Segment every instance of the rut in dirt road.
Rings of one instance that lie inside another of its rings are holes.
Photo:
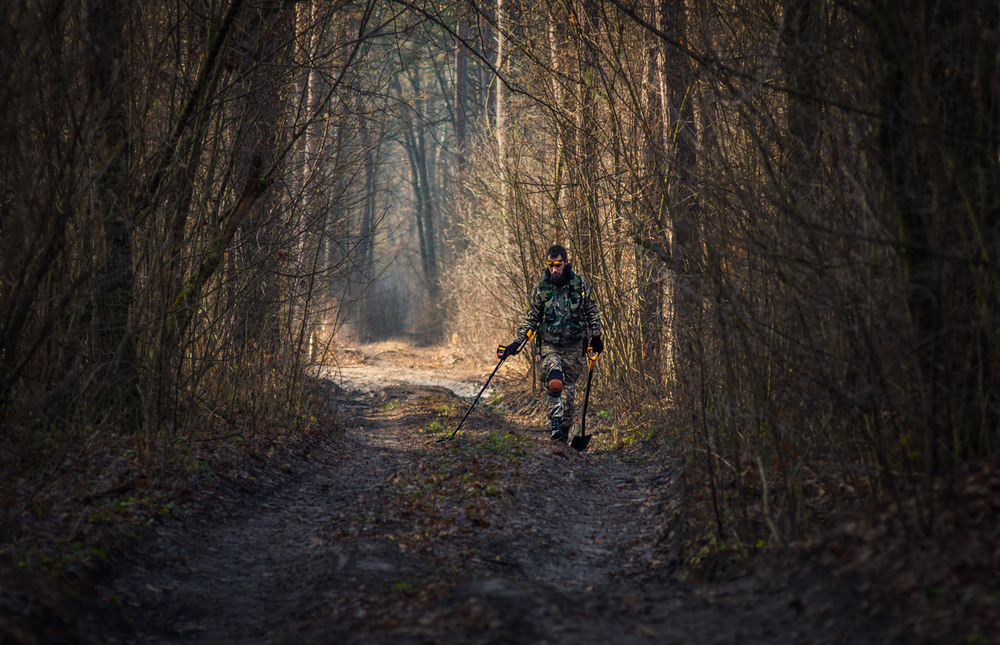
[[[883,643],[886,630],[843,611],[852,599],[824,595],[812,603],[801,591],[816,580],[787,578],[772,589],[757,579],[717,588],[688,586],[672,579],[671,531],[677,514],[675,469],[666,464],[577,451],[550,443],[542,431],[488,411],[472,415],[456,441],[434,446],[427,431],[445,410],[461,409],[461,401],[443,389],[410,387],[387,391],[367,399],[343,430],[316,445],[277,489],[231,500],[201,517],[166,525],[116,566],[96,592],[119,603],[121,620],[107,627],[106,642],[138,643]]]

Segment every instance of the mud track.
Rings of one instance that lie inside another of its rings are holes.
[[[726,584],[700,585],[677,581],[674,530],[678,513],[678,466],[662,456],[652,459],[596,451],[580,454],[565,446],[551,444],[536,419],[485,406],[474,413],[454,441],[436,445],[430,440],[453,427],[468,403],[445,387],[396,381],[384,386],[340,393],[341,427],[319,442],[301,460],[288,464],[280,484],[250,493],[235,492],[212,508],[165,524],[116,562],[92,591],[97,598],[118,608],[101,633],[107,643],[892,643],[892,629],[855,611],[859,599],[843,581],[829,581],[817,569],[763,571]],[[439,367],[443,379],[470,382],[468,371]],[[387,370],[407,365],[412,356],[381,357]],[[359,356],[370,376],[379,361]]]

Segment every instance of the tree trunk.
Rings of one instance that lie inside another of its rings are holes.
[[[497,11],[496,19],[497,29],[497,60],[496,64],[497,74],[495,81],[495,117],[494,122],[497,150],[498,166],[501,196],[501,221],[508,222],[510,206],[510,190],[508,178],[508,136],[506,114],[507,91],[504,82],[507,66],[507,37],[506,33],[508,26],[507,4],[505,0],[498,0],[496,5]]]
[[[440,293],[440,284],[437,265],[433,185],[425,134],[426,124],[419,115],[411,121],[404,130],[404,143],[411,172],[411,184],[413,188],[423,277],[430,301],[436,306]],[[411,75],[411,85],[416,96],[420,97],[422,93],[419,71]],[[423,105],[422,101],[418,101],[418,105]]]
[[[364,192],[362,198],[361,218],[359,228],[358,254],[359,280],[366,284],[374,279],[374,223],[376,199],[376,190],[375,181],[376,177],[375,160],[375,155],[366,119],[359,111],[359,142],[363,158],[364,170]]]
[[[440,286],[436,253],[435,210],[433,196],[431,190],[433,184],[432,173],[428,159],[429,155],[426,144],[425,127],[422,122],[418,127],[416,140],[417,152],[417,168],[420,175],[420,198],[423,204],[425,253],[427,258],[427,269],[425,277],[427,284],[428,292],[432,305],[437,305],[440,293]]]
[[[548,17],[548,31],[550,51],[550,63],[552,70],[552,92],[555,111],[553,118],[556,131],[556,145],[550,215],[549,220],[552,232],[550,240],[554,243],[565,243],[565,234],[564,217],[561,207],[564,177],[566,173],[566,161],[570,143],[570,133],[566,115],[572,115],[572,109],[567,105],[568,99],[563,78],[570,66],[566,60],[568,47],[562,28],[564,21],[561,13],[557,13],[559,6],[550,6]]]
[[[696,344],[694,340],[696,319],[700,304],[696,295],[699,291],[700,253],[698,234],[696,134],[693,119],[693,84],[690,63],[685,53],[666,43],[661,43],[661,86],[663,105],[667,117],[668,139],[671,149],[669,161],[669,215],[671,232],[672,314],[674,357],[674,368],[683,372],[691,368]],[[659,29],[675,42],[686,42],[686,18],[684,0],[658,0],[657,20]]]
[[[99,367],[95,380],[101,389],[96,399],[96,406],[119,410],[118,421],[134,429],[138,428],[137,354],[129,316],[133,300],[134,272],[132,253],[133,218],[130,205],[129,156],[130,147],[123,61],[123,34],[128,4],[119,0],[92,0],[87,7],[88,41],[90,45],[89,74],[102,114],[99,124],[99,163],[103,166],[94,183],[93,202],[94,218],[103,232],[105,258],[97,270],[94,285],[95,362]]]
[[[468,22],[464,16],[459,20],[458,31],[459,41],[456,46],[455,63],[455,119],[456,182],[460,191],[463,181],[466,150],[466,136],[468,85],[468,52],[465,44],[469,37]]]
[[[299,54],[299,62],[303,71],[299,78],[299,86],[296,94],[300,101],[299,118],[304,119],[305,127],[301,142],[301,156],[298,187],[303,215],[303,220],[308,221],[315,215],[315,188],[319,183],[316,176],[318,152],[322,144],[325,129],[325,125],[320,113],[323,90],[323,76],[318,68],[310,62],[323,44],[322,37],[325,30],[319,28],[315,23],[319,18],[319,0],[309,0],[296,5],[298,40],[304,44]],[[304,257],[310,253],[308,249],[303,248],[301,252]],[[304,241],[309,236],[302,235]]]
[[[787,179],[791,182],[790,191],[796,196],[809,191],[817,184],[808,174],[810,169],[818,168],[819,156],[818,151],[821,128],[821,110],[819,98],[820,71],[817,51],[820,47],[824,33],[822,4],[811,0],[785,0],[784,49],[784,72],[787,86],[792,90],[788,97],[788,143],[790,150],[786,160]],[[811,204],[803,204],[808,209]]]
[[[585,267],[595,267],[598,263],[594,237],[598,222],[597,136],[595,86],[600,72],[597,68],[597,35],[600,29],[598,0],[581,0],[581,29],[579,41],[579,66],[578,75],[580,96],[579,100],[577,148],[575,175],[577,193],[573,231],[576,243],[576,254]]]
[[[247,169],[250,160],[269,172],[277,162],[277,153],[283,127],[284,115],[280,74],[271,73],[279,47],[289,38],[288,30],[291,25],[290,7],[284,7],[280,1],[264,2],[259,10],[247,13],[243,41],[239,44],[243,50],[241,69],[245,79],[245,100],[240,108],[245,125],[238,158],[244,160],[241,174],[251,174]],[[269,250],[280,234],[275,221],[280,210],[280,201],[277,195],[266,195],[256,201],[240,226],[236,251],[241,278],[250,282],[249,292],[257,295],[241,302],[239,320],[242,331],[235,336],[237,344],[255,342],[267,352],[276,352],[279,341],[277,324],[279,304],[279,294],[275,276],[276,258]]]
[[[667,164],[664,131],[662,84],[660,79],[664,58],[660,54],[662,46],[651,34],[643,33],[646,44],[646,64],[644,84],[645,130],[642,140],[643,150],[640,179],[641,203],[646,212],[641,221],[644,228],[640,233],[646,239],[656,241],[662,237],[664,212],[666,208]],[[645,251],[640,251],[638,261],[641,294],[639,355],[636,362],[643,367],[642,373],[651,379],[653,386],[659,385],[661,372],[661,329],[663,313],[664,288],[662,277],[662,263]]]
[[[426,204],[423,197],[424,193],[421,183],[423,174],[420,169],[421,163],[418,142],[412,130],[414,126],[410,123],[404,131],[404,147],[407,153],[407,157],[410,170],[410,184],[412,190],[417,229],[418,242],[421,265],[422,278],[426,281],[431,274],[428,233],[425,225],[426,219]]]

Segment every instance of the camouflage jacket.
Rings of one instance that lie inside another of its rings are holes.
[[[571,271],[568,281],[560,287],[551,281],[549,272],[547,270],[542,280],[536,284],[529,296],[527,312],[516,333],[516,343],[522,343],[530,329],[536,331],[539,342],[557,345],[570,345],[578,343],[589,336],[599,336],[601,332],[601,321],[599,309],[594,299],[589,281],[582,276]]]

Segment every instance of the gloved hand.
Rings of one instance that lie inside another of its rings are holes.
[[[506,345],[502,351],[498,351],[498,357],[502,360],[519,353],[520,351],[522,341],[520,339],[516,339],[509,344]]]
[[[598,354],[602,352],[604,348],[604,344],[601,336],[595,336],[591,338],[590,347],[594,352]]]

